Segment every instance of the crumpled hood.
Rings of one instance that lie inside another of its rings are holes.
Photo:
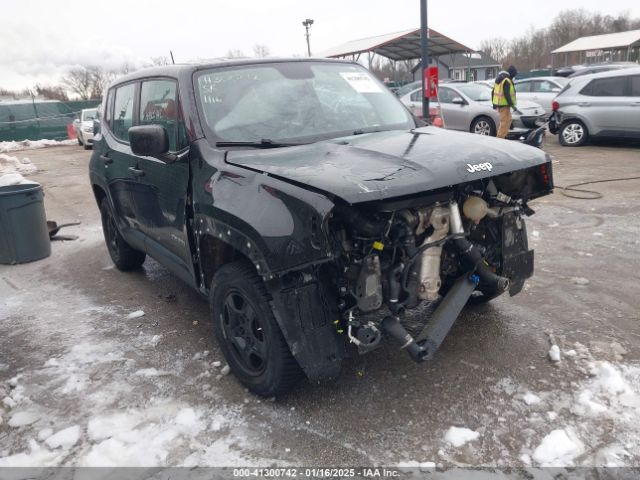
[[[527,168],[548,162],[546,154],[539,149],[515,142],[461,132],[455,132],[433,127],[427,127],[409,131],[391,131],[367,134],[300,146],[260,150],[236,150],[227,152],[227,163],[256,170],[304,186],[308,186],[341,198],[351,204],[410,195]]]

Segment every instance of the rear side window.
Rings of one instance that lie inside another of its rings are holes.
[[[638,97],[640,97],[640,75],[635,75],[630,78],[631,82],[631,96]]]
[[[625,89],[626,77],[615,77],[609,78],[594,79],[581,93],[586,95],[607,97],[624,96],[625,94]]]
[[[109,90],[107,98],[105,105],[104,120],[107,125],[111,125],[112,115],[112,106],[113,102],[114,90]]]
[[[522,93],[531,91],[531,82],[524,82],[516,84],[516,92],[522,92]]]
[[[180,111],[177,94],[177,85],[175,81],[162,79],[163,80],[152,80],[143,82],[141,88],[140,101],[139,124],[144,125],[154,124],[163,126],[167,131],[170,143],[170,151],[178,151],[185,147],[185,135],[184,124]]]
[[[135,84],[128,84],[117,88],[115,92],[115,97],[113,115],[112,126],[111,124],[113,134],[119,139],[128,142],[128,130],[133,124],[134,95],[135,93]]]
[[[535,81],[533,87],[533,91],[536,92],[545,93],[549,93],[553,91],[553,88],[558,88],[554,84],[548,81],[544,80],[540,81]]]

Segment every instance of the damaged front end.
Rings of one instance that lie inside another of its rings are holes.
[[[431,358],[442,342],[463,308],[470,301],[487,301],[507,291],[513,296],[522,289],[525,279],[533,275],[533,251],[528,249],[524,217],[533,214],[526,201],[550,192],[552,186],[550,163],[531,168],[466,183],[431,193],[358,205],[336,204],[326,226],[333,245],[335,261],[324,266],[323,278],[331,284],[336,296],[338,319],[335,326],[362,354],[378,346],[385,336],[392,338],[418,362]]]

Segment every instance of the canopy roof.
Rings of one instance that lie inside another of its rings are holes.
[[[333,58],[350,56],[370,52],[386,57],[392,60],[413,60],[421,57],[420,40],[420,29],[413,29],[360,39],[347,42],[320,53],[320,56]],[[428,30],[429,37],[428,50],[431,57],[454,53],[473,52],[474,50],[430,28]]]
[[[551,52],[552,54],[559,53],[582,51],[601,50],[615,48],[626,48],[640,43],[640,30],[629,31],[609,34],[583,37],[577,39]]]

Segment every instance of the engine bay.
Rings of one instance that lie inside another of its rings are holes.
[[[529,251],[524,217],[534,214],[526,202],[542,193],[545,185],[545,168],[535,168],[459,185],[426,196],[401,199],[361,206],[337,205],[327,223],[337,260],[329,276],[337,293],[340,318],[339,329],[363,353],[377,347],[384,333],[394,337],[411,353],[411,345],[419,347],[415,337],[425,328],[456,284],[465,280],[471,283],[461,289],[470,291],[461,308],[471,296],[471,301],[488,300],[507,291],[512,295],[517,294],[533,271],[533,251]],[[418,321],[406,313],[419,308],[422,313]],[[415,352],[414,359],[420,360],[432,352]]]

